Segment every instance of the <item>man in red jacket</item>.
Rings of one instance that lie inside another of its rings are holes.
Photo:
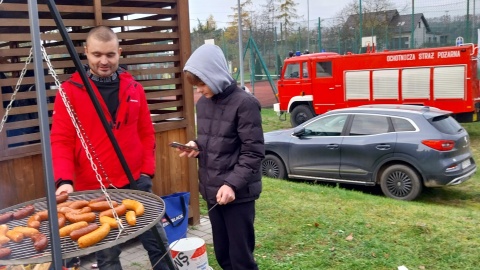
[[[154,131],[143,87],[125,70],[119,67],[119,62],[121,50],[117,36],[109,27],[99,26],[92,29],[87,36],[85,50],[88,62],[85,68],[87,75],[104,114],[109,124],[136,182],[138,189],[144,191],[151,192],[152,178],[155,171],[155,140]],[[101,185],[91,165],[92,158],[98,168],[98,172],[102,177],[102,184],[107,188],[130,188],[128,179],[123,170],[119,160],[95,110],[77,70],[66,82],[62,83],[62,88],[82,128],[82,134],[89,146],[90,158],[88,157],[65,105],[59,93],[56,98],[51,133],[51,142],[54,173],[57,189],[56,193],[101,189]],[[140,240],[148,252],[152,265],[156,265],[155,269],[168,269],[165,259],[171,260],[169,254],[157,264],[163,255],[153,234],[150,230],[140,236]],[[99,269],[122,269],[119,258],[121,251],[118,246],[96,252]],[[164,230],[160,223],[156,225],[165,246],[168,251],[168,241]]]

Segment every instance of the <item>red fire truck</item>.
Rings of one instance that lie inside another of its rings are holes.
[[[296,126],[316,115],[321,114],[333,109],[358,106],[368,104],[404,104],[430,106],[451,111],[459,122],[470,122],[477,121],[480,110],[480,102],[479,81],[477,75],[477,57],[478,47],[472,43],[457,46],[396,51],[372,52],[361,54],[351,54],[341,55],[336,53],[326,52],[300,55],[287,58],[282,69],[282,74],[278,82],[278,97],[279,103],[274,104],[274,110],[281,114],[290,112],[292,126]]]

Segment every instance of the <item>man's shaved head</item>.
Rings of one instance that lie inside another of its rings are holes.
[[[113,39],[117,41],[118,43],[118,39],[116,35],[109,27],[105,26],[99,26],[92,28],[89,32],[86,39],[87,45],[91,38],[94,38],[98,40],[103,42],[107,42],[113,40]]]

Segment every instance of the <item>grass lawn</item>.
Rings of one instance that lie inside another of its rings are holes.
[[[480,247],[480,239],[478,231],[480,218],[480,192],[479,173],[460,186],[431,189],[426,189],[418,199],[412,202],[406,202],[389,199],[383,196],[379,188],[281,180],[263,178],[263,191],[257,205],[255,226],[256,230],[256,242],[255,257],[261,270],[289,269],[396,269],[403,264],[409,269],[479,269]],[[289,120],[280,122],[272,109],[262,109],[264,131],[291,127]],[[479,161],[480,137],[480,123],[471,123],[463,125],[469,132],[476,161]],[[216,262],[212,246],[208,245],[209,265],[216,270],[221,269]],[[206,207],[201,199],[201,213],[206,215]]]

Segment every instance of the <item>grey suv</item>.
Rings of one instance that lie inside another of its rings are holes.
[[[384,194],[389,197],[402,200],[414,200],[421,192],[423,187],[435,187],[461,184],[472,176],[476,170],[476,165],[471,152],[468,134],[457,121],[450,116],[450,112],[430,107],[410,105],[369,105],[357,107],[335,110],[318,116],[292,129],[265,133],[266,156],[262,163],[262,174],[268,177],[327,181],[372,186],[379,184]]]

